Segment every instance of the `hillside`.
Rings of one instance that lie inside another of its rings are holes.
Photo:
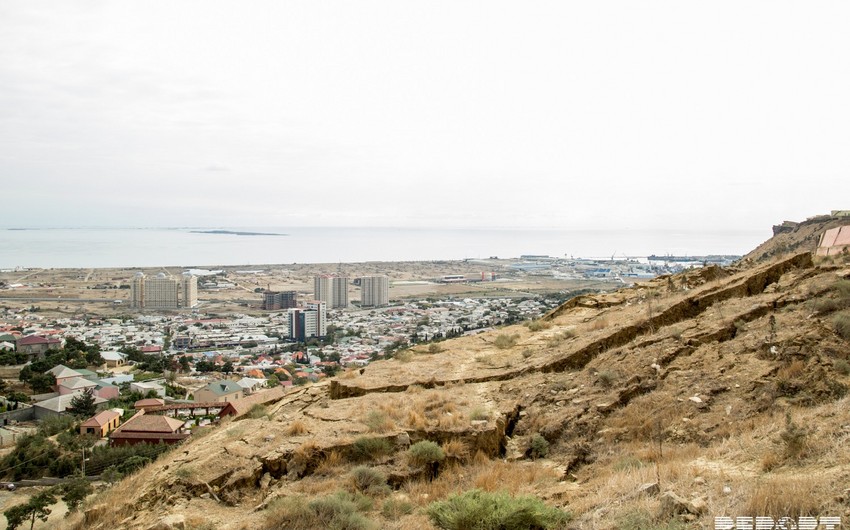
[[[255,417],[230,422],[172,451],[145,469],[88,500],[85,512],[65,520],[71,528],[310,528],[322,507],[347,505],[356,512],[341,528],[393,528],[435,528],[424,510],[434,502],[473,488],[533,495],[572,514],[568,528],[711,528],[714,516],[850,515],[850,495],[845,490],[850,478],[850,410],[846,396],[850,378],[850,259],[814,260],[811,239],[828,224],[804,223],[760,246],[734,269],[710,267],[656,280],[616,292],[574,298],[539,321],[440,343],[439,352],[422,345],[362,369],[346,372],[328,383],[296,389]],[[425,439],[441,445],[446,457],[433,465],[406,450]]]

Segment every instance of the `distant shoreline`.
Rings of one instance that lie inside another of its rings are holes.
[[[226,235],[249,236],[286,236],[289,234],[277,233],[251,232],[242,231],[220,230],[191,230],[190,233],[209,234],[221,234]]]

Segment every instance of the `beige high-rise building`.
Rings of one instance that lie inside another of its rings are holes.
[[[329,275],[314,276],[314,300],[325,302],[328,307],[332,307],[333,297],[333,277]]]
[[[339,276],[333,278],[332,285],[332,300],[329,306],[335,309],[340,308],[347,308],[349,305],[349,299],[348,288],[349,278]]]
[[[349,304],[348,291],[348,278],[330,275],[314,276],[314,299],[325,302],[328,308],[347,308]]]
[[[131,283],[131,307],[136,308],[144,308],[145,294],[144,288],[145,276],[143,272],[137,272]]]
[[[179,307],[178,302],[178,281],[167,277],[165,273],[159,273],[155,277],[144,280],[144,300],[143,307],[147,309],[175,309]]]
[[[361,278],[361,306],[366,307],[379,307],[388,305],[389,299],[388,293],[389,281],[387,276],[369,276]]]
[[[197,285],[197,277],[189,273],[184,273],[181,282],[181,307],[187,308],[191,308],[196,306],[198,302],[197,295],[198,290]]]

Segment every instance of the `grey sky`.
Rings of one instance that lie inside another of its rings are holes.
[[[768,228],[772,223],[850,206],[850,3],[765,1],[573,2],[252,1],[34,2],[0,2],[0,180],[4,198],[0,226],[351,225],[374,226],[510,226],[566,228]]]

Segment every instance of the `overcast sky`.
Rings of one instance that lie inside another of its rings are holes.
[[[375,1],[8,1],[0,2],[0,226],[341,226],[616,228],[768,229],[771,224],[850,206],[850,2],[712,1],[555,1],[551,2]]]

